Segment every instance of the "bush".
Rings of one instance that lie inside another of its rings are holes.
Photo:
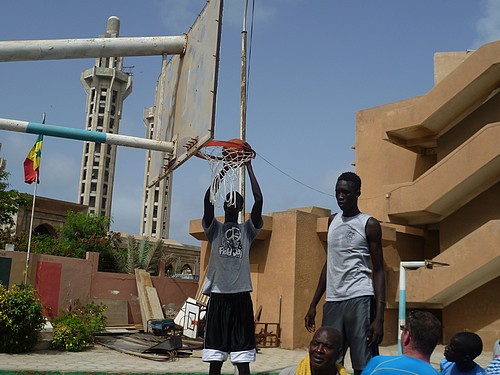
[[[11,353],[18,353],[30,351],[37,342],[37,334],[43,328],[45,321],[43,314],[43,306],[35,290],[29,285],[16,285],[8,290],[0,284],[0,352]]]
[[[54,337],[51,344],[51,348],[64,351],[80,351],[94,343],[94,333],[102,331],[105,327],[106,323],[106,318],[103,313],[107,307],[102,304],[96,304],[92,302],[82,305],[77,300],[74,306],[70,306],[67,311],[64,312],[52,321]]]

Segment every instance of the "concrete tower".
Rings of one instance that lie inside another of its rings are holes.
[[[81,81],[87,94],[86,113],[86,124],[85,129],[95,131],[117,134],[119,130],[119,122],[121,117],[123,100],[132,92],[132,81],[131,76],[123,71],[123,57],[108,57],[106,58],[97,58],[95,64],[92,68],[82,72]],[[103,144],[90,142],[84,142],[80,180],[80,189],[78,195],[78,202],[89,206],[89,212],[101,216],[111,216],[112,197],[116,156],[116,145]],[[108,19],[106,33],[100,37],[115,38],[119,35],[120,21],[118,17],[113,16]]]
[[[0,157],[0,171],[3,171],[6,167],[6,160],[4,158]],[[1,149],[2,143],[0,143],[0,151]]]
[[[140,235],[156,238],[160,238],[165,239],[169,238],[170,208],[171,200],[171,194],[172,174],[163,179],[150,188],[147,187],[150,185],[150,174],[151,150],[147,150],[145,165],[145,174],[144,178],[145,184],[143,198],[143,210],[142,214],[143,218],[140,230]],[[144,112],[144,121],[146,129],[146,138],[152,139],[154,127],[154,108],[146,108]]]

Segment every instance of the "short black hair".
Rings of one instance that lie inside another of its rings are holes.
[[[475,333],[471,332],[460,332],[455,334],[451,339],[460,342],[461,346],[463,350],[462,355],[469,355],[473,359],[480,355],[483,349],[483,344],[480,336]]]
[[[434,350],[441,336],[441,323],[432,313],[425,311],[417,310],[413,310],[407,315],[405,325],[409,332],[413,340],[413,345],[416,350],[423,354],[430,356]]]
[[[227,192],[224,203],[224,207],[234,206],[237,207],[240,205],[242,208],[244,204],[244,199],[242,195],[237,191],[232,191],[228,193]]]
[[[337,182],[340,181],[344,181],[353,182],[355,186],[355,188],[359,191],[361,191],[361,180],[359,176],[356,173],[352,172],[344,172],[338,177]]]

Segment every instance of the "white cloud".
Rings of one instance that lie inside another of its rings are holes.
[[[482,7],[484,16],[477,21],[476,25],[477,37],[474,43],[475,48],[487,43],[500,39],[500,2],[497,0],[485,0],[481,3]]]

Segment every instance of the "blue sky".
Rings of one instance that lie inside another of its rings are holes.
[[[433,57],[436,52],[473,50],[500,37],[500,0],[418,0],[349,1],[345,0],[256,0],[248,86],[247,140],[257,152],[254,169],[264,194],[264,214],[313,205],[338,210],[333,195],[334,181],[341,172],[353,169],[356,111],[426,94],[433,86]],[[184,0],[112,1],[18,0],[5,2],[0,13],[0,40],[20,40],[86,38],[97,37],[105,31],[107,18],[114,15],[121,19],[120,36],[181,35],[187,31],[205,4],[205,0]],[[94,64],[94,59],[0,63],[0,117],[40,123],[43,111],[47,113],[47,123],[78,128],[84,127],[86,94],[80,82],[80,73]],[[244,0],[225,0],[224,9],[215,138],[225,140],[239,136],[241,32]],[[140,228],[145,150],[118,147],[113,200],[113,230],[137,234]],[[38,195],[76,202],[83,144],[79,141],[45,137]],[[189,220],[202,217],[202,197],[211,180],[207,163],[195,157],[189,160],[174,173],[171,232],[171,238],[185,243],[198,244],[188,233]],[[133,66],[133,91],[125,101],[119,134],[144,137],[143,109],[153,105],[156,82],[161,66],[161,57],[126,57],[124,66]],[[0,130],[1,156],[6,159],[12,189],[32,193],[34,187],[24,183],[22,164],[37,136]],[[253,202],[248,192],[247,207]],[[247,27],[250,33],[251,21],[249,17]]]

